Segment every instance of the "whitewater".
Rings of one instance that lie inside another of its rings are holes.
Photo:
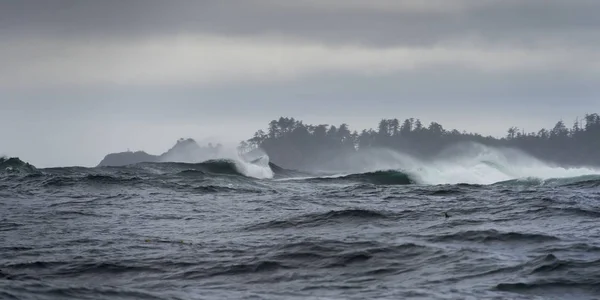
[[[412,183],[428,185],[453,184],[478,184],[487,185],[509,181],[536,184],[572,183],[581,180],[587,180],[600,179],[600,169],[588,167],[563,167],[539,160],[519,150],[507,148],[493,148],[474,143],[468,143],[446,149],[435,158],[430,160],[421,160],[406,154],[387,149],[371,149],[347,159],[347,168],[336,172],[322,171],[320,173],[331,173],[326,176],[290,178],[282,180],[303,180],[317,178],[346,178],[355,174],[371,174],[382,171],[403,173],[412,180]]]
[[[292,170],[271,161],[266,154],[244,157],[232,154],[219,159],[194,162],[182,160],[140,163],[119,167],[72,167],[38,168],[17,158],[0,158],[0,299],[599,299],[600,291],[600,171],[592,167],[563,167],[542,161],[516,150],[459,144],[428,160],[384,149],[376,149],[338,158],[334,168],[318,170]]]

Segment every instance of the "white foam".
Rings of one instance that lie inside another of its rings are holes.
[[[252,177],[260,179],[268,179],[273,178],[274,174],[268,164],[268,158],[261,159],[260,161],[254,163],[246,162],[242,158],[238,157],[234,159],[236,166],[241,173],[249,177]]]
[[[516,149],[490,147],[475,143],[458,144],[443,151],[436,158],[426,161],[422,161],[408,155],[385,149],[376,149],[368,151],[360,157],[362,167],[354,170],[359,172],[392,169],[408,173],[416,180],[424,184],[455,184],[459,183],[478,184],[490,184],[502,181],[526,178],[548,179],[553,178],[566,178],[587,175],[600,175],[600,170],[586,167],[572,168],[564,168],[544,162]]]

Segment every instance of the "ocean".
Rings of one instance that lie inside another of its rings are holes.
[[[306,174],[280,168],[219,159],[200,163],[143,163],[122,167],[81,167],[37,169],[14,158],[0,165],[0,299],[600,299],[600,173],[548,167],[537,172],[537,176],[511,178],[516,166],[499,166],[486,162],[474,169],[457,169],[449,173],[431,169],[415,173],[387,170],[348,174]],[[483,183],[469,178],[486,178],[486,166],[507,175]]]

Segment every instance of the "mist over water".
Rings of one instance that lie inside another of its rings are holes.
[[[307,171],[314,176],[300,177],[295,179],[305,179],[319,177],[337,178],[354,174],[370,173],[380,171],[394,171],[401,172],[407,175],[417,184],[431,185],[450,184],[481,184],[486,185],[514,180],[533,181],[543,184],[548,180],[564,179],[585,176],[600,176],[600,170],[589,167],[564,167],[540,160],[518,149],[503,147],[492,147],[470,142],[456,144],[441,150],[437,155],[430,159],[420,159],[402,152],[385,148],[372,148],[355,153],[340,153],[330,165],[324,164],[322,169]],[[231,161],[239,172],[246,176],[259,179],[273,179],[275,174],[269,165],[270,159],[267,153],[261,149],[256,149],[250,153],[241,154],[234,146],[226,146],[221,148],[215,159]],[[179,151],[170,154],[161,161],[168,162],[202,163],[202,155],[183,154]]]
[[[481,184],[487,185],[512,180],[538,180],[541,184],[548,179],[560,179],[577,177],[589,175],[600,175],[600,170],[592,167],[563,167],[540,160],[517,149],[491,147],[475,143],[462,143],[442,150],[432,159],[421,159],[393,150],[382,148],[372,148],[355,153],[338,156],[335,162],[336,170],[330,170],[324,169],[319,171],[326,173],[331,177],[337,177],[351,174],[391,170],[407,173],[418,184]]]
[[[459,183],[482,184],[487,184],[516,179],[526,179],[530,178],[543,179],[567,178],[588,175],[600,175],[600,170],[583,167],[576,167],[566,168],[544,162],[517,149],[503,148],[496,148],[475,144],[462,144],[442,151],[438,156],[418,170],[424,183],[431,184],[455,184]]]
[[[268,164],[268,160],[261,160],[258,162],[252,163],[245,161],[242,159],[235,159],[234,161],[239,171],[243,174],[247,176],[262,179],[268,179],[273,178],[274,174]]]

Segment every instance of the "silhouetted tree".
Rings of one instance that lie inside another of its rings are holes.
[[[398,119],[380,119],[377,130],[365,129],[359,132],[351,130],[346,123],[336,126],[327,124],[307,125],[293,118],[281,117],[268,123],[268,132],[259,129],[253,137],[240,143],[238,150],[243,153],[258,148],[264,149],[273,161],[287,167],[308,169],[318,167],[344,154],[357,152],[374,147],[387,147],[426,159],[439,152],[443,148],[458,142],[472,141],[491,146],[506,146],[520,149],[542,159],[568,165],[600,165],[600,116],[596,113],[586,114],[581,122],[578,117],[570,130],[561,119],[550,129],[541,129],[536,132],[528,132],[513,126],[508,129],[506,137],[500,138],[459,131],[455,129],[447,130],[438,122],[431,122],[428,127],[424,127],[419,119],[409,118],[401,123]]]

